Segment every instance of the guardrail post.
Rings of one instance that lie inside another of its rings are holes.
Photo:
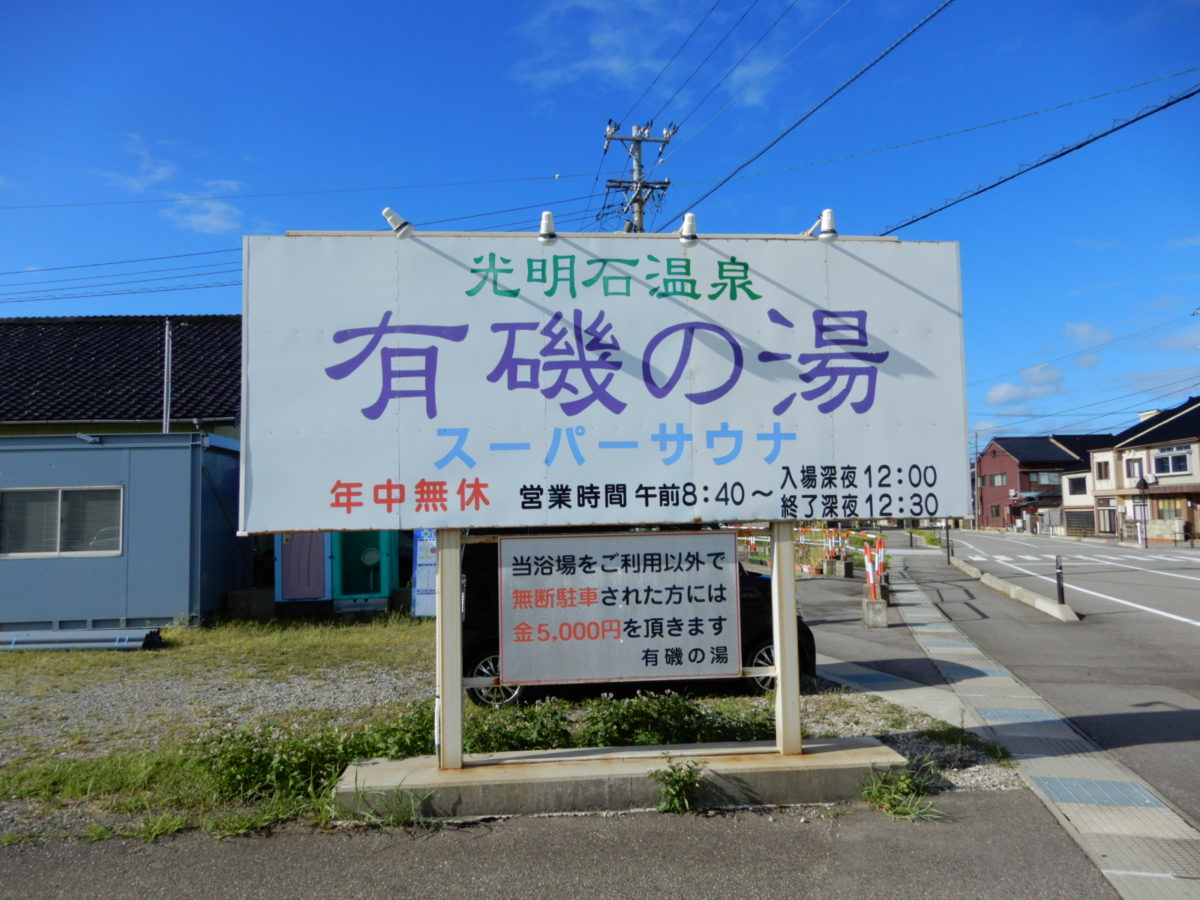
[[[1061,605],[1065,604],[1063,571],[1061,559],[1061,556],[1056,556],[1056,574],[1057,602]]]

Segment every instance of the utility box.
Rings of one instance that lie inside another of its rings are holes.
[[[236,535],[239,451],[236,442],[202,433],[0,436],[0,632],[71,631],[195,624],[220,611],[229,591],[249,584],[251,544]]]

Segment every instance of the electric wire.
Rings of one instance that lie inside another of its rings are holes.
[[[241,273],[243,268],[239,267],[203,273],[192,273],[184,275],[166,276],[159,276],[152,278],[121,280],[108,282],[98,285],[89,285],[88,288],[117,286],[126,284],[145,283],[202,277],[207,277],[224,274]],[[0,297],[21,295],[28,296],[36,294],[51,294],[63,291],[63,287],[55,288],[42,288],[31,291],[23,289],[0,292]],[[81,285],[76,288],[86,287]]]
[[[192,257],[222,253],[241,252],[242,247],[235,247],[216,250],[191,252],[187,253],[90,263],[48,267],[38,267],[34,270],[26,269],[7,271],[0,271],[0,276],[13,275],[26,275],[35,273],[74,269],[157,261]]]
[[[741,174],[738,178],[760,177],[800,169],[841,162],[920,145],[1014,122],[1112,96],[1200,70],[1200,66],[1194,66],[1179,71],[1086,97],[984,123],[974,125],[935,135],[868,150],[861,151],[809,162]],[[679,184],[702,184],[706,181],[692,181]]]
[[[798,4],[800,0],[793,0],[760,35],[738,59],[713,85],[700,101],[695,104],[690,111],[679,120],[678,124],[680,129],[712,95],[721,85],[725,83],[744,61],[779,24],[788,13]],[[851,0],[846,0],[847,4]]]
[[[810,39],[820,31],[848,5],[852,0],[845,1],[780,57],[765,71],[735,95],[715,114],[708,119],[698,128],[690,132],[686,138],[677,144],[676,149],[658,160],[656,165],[665,163],[680,152],[710,125],[730,108],[743,96],[755,87]],[[733,68],[737,67],[750,51],[747,51]],[[777,20],[762,37],[775,27]],[[688,118],[697,110],[693,109]],[[732,68],[725,77],[732,73]]]
[[[1126,335],[1115,337],[1110,340],[1069,353],[1007,371],[976,379],[968,383],[968,387],[977,385],[1053,363],[1106,349],[1115,345],[1140,338],[1181,324],[1196,316],[1196,311],[1183,317],[1172,319]]]
[[[84,207],[160,204],[176,203],[189,200],[237,200],[393,191],[519,183],[533,181],[558,180],[586,177],[586,173],[573,173],[498,179],[475,180],[353,188],[321,189],[316,190],[207,195],[203,196],[182,196],[103,201],[80,201],[15,205],[0,205],[0,211]]]
[[[694,209],[702,202],[730,181],[739,173],[774,147],[800,125],[829,103],[918,32],[956,0],[944,0],[934,10],[878,55],[763,147],[684,209]],[[659,230],[664,229],[684,214],[680,211],[667,220]]]
[[[1023,165],[1013,172],[988,184],[977,187],[926,211],[902,221],[880,232],[879,236],[886,236],[1007,183],[1025,174],[1064,157],[1121,130],[1169,108],[1200,93],[1200,82],[1154,106],[1145,108],[1127,120],[1121,120],[1112,126],[1100,132],[1094,133],[1076,142],[1044,156],[1032,163]]]
[[[87,281],[132,275],[157,273],[162,272],[173,272],[203,269],[209,269],[229,265],[228,261],[194,266],[185,266],[154,269],[135,270],[121,273],[110,273],[102,275],[82,276],[74,276],[65,278],[49,279],[21,282],[20,286],[24,288],[32,285],[71,282]],[[196,272],[197,276],[208,273]],[[15,282],[11,285],[2,285],[7,287],[14,286]]]
[[[720,4],[721,0],[716,0],[713,4],[668,61],[633,104],[622,119],[627,121],[637,107],[653,88],[700,29]]]
[[[760,0],[753,0],[742,14],[726,32],[713,46],[708,53],[684,80],[669,98],[665,101],[651,118],[652,121],[658,118],[665,111],[681,92],[708,62],[719,48],[726,43],[734,32],[757,5]]]
[[[242,286],[242,280],[191,285],[178,285],[114,291],[99,291],[47,297],[4,299],[0,300],[0,304],[10,304],[30,302],[39,302],[80,299],[100,297],[121,296],[214,288],[236,286]]]

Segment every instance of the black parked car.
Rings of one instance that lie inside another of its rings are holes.
[[[465,677],[498,677],[500,670],[499,647],[499,581],[498,548],[496,543],[472,543],[465,546],[462,567],[464,583],[463,657]],[[748,572],[739,563],[739,600],[741,612],[742,656],[743,668],[774,665],[771,577]],[[530,691],[525,685],[496,685],[491,687],[467,688],[467,695],[472,702],[482,706],[501,706],[520,702]],[[798,639],[801,674],[815,675],[815,645],[812,631],[798,614]],[[750,689],[764,693],[773,688],[774,678],[767,676],[748,678]],[[663,682],[654,682],[660,688]]]

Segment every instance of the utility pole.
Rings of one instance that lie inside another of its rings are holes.
[[[644,232],[644,213],[648,201],[660,202],[670,184],[669,179],[658,181],[645,181],[642,157],[642,144],[647,142],[660,144],[658,154],[660,158],[667,144],[677,131],[679,126],[671,124],[662,130],[662,137],[651,137],[650,132],[653,122],[632,126],[629,135],[619,135],[621,125],[610,119],[605,134],[605,152],[614,140],[627,146],[631,162],[631,177],[627,179],[609,179],[606,184],[606,190],[623,192],[625,199],[623,213],[631,218],[626,219],[625,231],[639,233]]]

